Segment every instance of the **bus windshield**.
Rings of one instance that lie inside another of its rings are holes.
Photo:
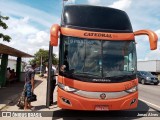
[[[96,40],[80,38],[64,36],[63,35],[60,44],[60,66],[65,65],[66,67],[65,72],[71,73],[75,75],[82,75],[83,77],[88,76],[94,78],[101,78],[114,77],[126,75],[132,75],[136,73],[136,55],[135,42],[132,40],[119,41],[103,40]]]

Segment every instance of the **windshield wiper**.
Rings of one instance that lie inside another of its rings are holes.
[[[91,73],[85,72],[78,72],[76,73],[72,73],[75,75],[83,75],[87,76],[85,75],[90,76],[95,76],[100,77],[100,75],[96,75]]]
[[[128,75],[123,75],[111,76],[106,76],[103,78],[118,78],[129,77],[129,78],[133,75],[135,74],[130,74]]]

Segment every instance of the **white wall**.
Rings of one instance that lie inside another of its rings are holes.
[[[152,60],[148,61],[138,61],[137,64],[137,70],[139,71],[143,71],[156,72],[160,72],[160,61],[158,60]]]
[[[16,72],[16,60],[13,59],[9,59],[8,62],[8,66],[6,67],[10,67],[10,68],[15,70]],[[21,65],[21,72],[23,70],[24,62],[22,62]],[[0,60],[0,66],[1,64],[1,58]]]
[[[8,66],[6,67],[10,67],[10,68],[15,70],[16,72],[16,60],[8,60]]]

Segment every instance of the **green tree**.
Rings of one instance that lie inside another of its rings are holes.
[[[34,59],[31,60],[30,63],[34,63],[33,62],[40,66],[41,64],[41,59],[42,57],[42,62],[43,66],[47,61],[48,63],[49,55],[49,50],[39,49],[39,51],[34,54]],[[58,63],[58,57],[57,59],[55,54],[53,54],[53,59],[52,57],[53,61],[52,63],[55,65],[59,64]]]
[[[0,13],[0,27],[1,27],[6,30],[8,27],[6,23],[2,21],[4,20],[8,20],[10,18],[7,16],[2,16]],[[5,41],[10,42],[11,38],[10,36],[6,35],[5,35],[2,33],[0,33],[0,38],[2,38],[4,42]]]

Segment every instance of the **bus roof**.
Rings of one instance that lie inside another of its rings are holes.
[[[94,31],[107,32],[114,32],[127,33],[131,33],[133,32],[132,28],[128,15],[124,11],[112,8],[96,6],[84,5],[66,5],[64,8],[64,10],[62,16],[61,26],[63,27],[67,27],[72,28],[86,30]]]

